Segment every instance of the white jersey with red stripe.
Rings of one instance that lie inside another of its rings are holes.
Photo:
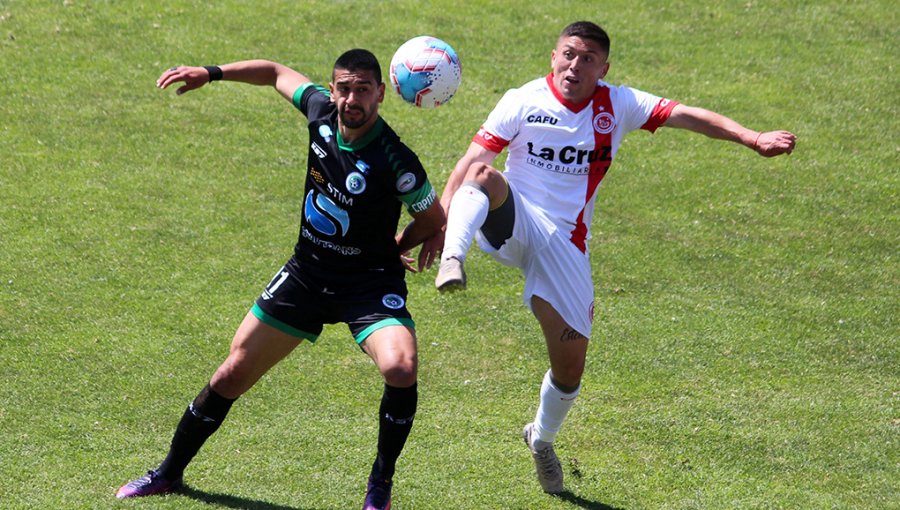
[[[573,104],[562,97],[552,82],[552,74],[506,92],[472,140],[497,154],[509,147],[504,176],[531,202],[539,205],[557,228],[567,232],[572,241],[584,254],[598,187],[610,165],[625,134],[636,129],[643,129],[653,132],[668,118],[677,103],[630,87],[614,86],[599,81],[593,96],[581,104]]]

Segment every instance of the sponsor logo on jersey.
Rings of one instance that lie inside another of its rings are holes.
[[[396,187],[399,193],[405,193],[411,190],[415,187],[416,183],[416,178],[414,174],[410,172],[406,172],[398,177],[396,183]]]
[[[318,184],[324,184],[325,180],[321,173],[315,168],[314,167],[310,167],[309,169],[309,173]]]
[[[340,229],[340,235],[345,236],[349,228],[349,214],[330,199],[327,196],[310,191],[307,195],[305,200],[304,211],[305,218],[309,224],[319,232],[328,236],[332,236],[337,235]]]
[[[382,302],[386,307],[394,310],[399,309],[403,307],[405,303],[404,299],[400,296],[396,294],[387,294],[382,297]]]
[[[316,142],[312,142],[311,147],[313,151],[320,159],[324,159],[327,155],[327,154],[324,149],[321,148]]]
[[[535,115],[533,114],[526,117],[526,122],[530,123],[539,124],[545,124],[556,125],[560,119],[550,116]]]
[[[369,172],[370,167],[367,163],[360,159],[356,161],[355,165],[358,170],[364,175],[368,175],[368,170]]]
[[[582,149],[572,146],[567,146],[557,149],[553,147],[535,147],[532,142],[527,142],[528,155],[533,157],[528,159],[531,160],[537,158],[543,161],[551,163],[560,163],[566,165],[581,165],[595,162],[596,161],[611,161],[611,146],[604,146],[594,149]]]
[[[593,119],[593,126],[596,131],[601,134],[607,134],[613,131],[615,127],[615,119],[613,115],[605,111],[597,114]]]
[[[319,238],[303,226],[301,229],[301,235],[315,245],[326,249],[334,251],[342,255],[358,255],[362,253],[362,250],[356,247],[344,246]],[[318,258],[314,254],[313,257]]]
[[[338,202],[344,205],[352,206],[354,202],[354,199],[345,195],[336,187],[329,182],[327,185],[327,188],[332,197]]]
[[[345,183],[347,190],[352,194],[359,194],[363,192],[366,188],[366,182],[365,178],[362,174],[357,172],[353,172],[347,176]]]
[[[319,126],[318,131],[319,135],[324,139],[326,143],[329,143],[333,134],[331,127],[323,124]]]

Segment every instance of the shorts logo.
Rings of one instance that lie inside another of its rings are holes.
[[[399,176],[397,180],[396,185],[397,190],[401,193],[405,193],[413,189],[416,183],[416,178],[414,174],[410,172],[407,172]]]
[[[366,188],[366,181],[363,175],[357,172],[353,172],[347,176],[345,183],[347,190],[352,194],[359,194],[363,192]]]
[[[615,119],[612,114],[605,112],[601,112],[595,116],[593,120],[593,126],[596,131],[601,134],[607,134],[613,131],[615,127]]]
[[[396,294],[386,294],[382,299],[382,303],[388,308],[396,310],[402,308],[405,304],[404,299],[400,296]]]
[[[319,135],[324,139],[326,143],[330,142],[331,137],[333,136],[333,132],[329,125],[320,125],[318,131]]]

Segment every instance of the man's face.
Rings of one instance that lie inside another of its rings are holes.
[[[607,61],[608,55],[595,41],[574,36],[560,38],[555,49],[551,52],[551,62],[554,84],[562,96],[569,101],[577,104],[587,99],[593,94],[598,80],[604,78],[609,68]]]
[[[359,129],[376,118],[379,104],[384,100],[385,84],[376,82],[374,75],[371,71],[350,71],[343,69],[334,69],[333,83],[330,83],[331,99],[338,109],[340,123],[351,129]]]

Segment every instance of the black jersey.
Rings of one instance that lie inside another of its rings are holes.
[[[380,116],[368,135],[350,144],[343,142],[337,127],[337,111],[326,88],[306,82],[294,93],[292,102],[308,119],[309,140],[308,171],[305,182],[301,224],[295,255],[301,263],[347,274],[362,271],[387,271],[402,274],[404,270],[395,237],[403,203],[411,213],[423,211],[434,202],[436,195],[416,154],[403,144],[398,136]]]

